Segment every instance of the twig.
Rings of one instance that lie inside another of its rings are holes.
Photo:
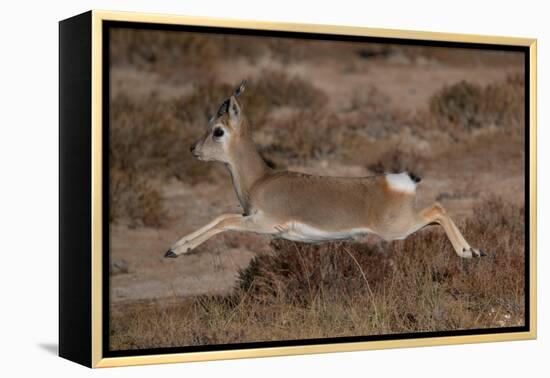
[[[363,278],[370,296],[372,304],[374,308],[375,314],[375,316],[377,320],[379,319],[378,310],[376,304],[374,300],[374,295],[370,287],[369,283],[365,274],[362,268],[356,259],[346,247],[343,247],[344,251],[350,256],[358,268]]]

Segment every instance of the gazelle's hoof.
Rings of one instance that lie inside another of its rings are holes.
[[[475,258],[484,257],[488,255],[482,250],[478,250],[473,248],[468,248],[470,249],[463,248],[462,253],[463,251],[463,257],[470,258]],[[469,252],[469,256],[468,254]]]
[[[164,257],[167,258],[175,258],[179,256],[175,253],[175,252],[170,249],[165,253]]]

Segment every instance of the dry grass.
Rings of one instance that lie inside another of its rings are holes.
[[[520,75],[514,75],[501,82],[496,83],[483,87],[463,81],[443,88],[431,97],[429,107],[432,114],[444,124],[450,124],[468,130],[494,125],[498,127],[513,130],[520,130],[524,128],[524,78]]]
[[[500,65],[521,63],[521,56],[504,52],[428,47],[397,45],[374,43],[350,43],[344,44],[335,42],[266,37],[262,38],[234,35],[172,32],[168,31],[129,29],[120,28],[111,31],[111,62],[115,65],[130,65],[143,70],[155,71],[166,74],[173,74],[173,67],[186,67],[186,76],[191,78],[195,72],[211,76],[212,68],[222,64],[226,61],[243,59],[253,63],[264,57],[287,64],[309,61],[317,62],[337,59],[351,61],[355,58],[366,59],[390,59],[399,55],[401,61],[407,64],[413,64],[425,62],[436,62],[448,65],[473,66],[480,64]]]
[[[243,36],[216,35],[190,32],[186,33],[163,31],[129,29],[120,28],[111,31],[110,57],[112,66],[130,66],[139,70],[155,72],[167,78],[174,79],[191,79],[199,75],[203,78],[216,78],[215,68],[229,59],[245,59],[253,61],[265,53],[267,49],[259,43],[250,43],[250,38]],[[175,72],[174,68],[178,68]]]
[[[478,65],[490,65],[494,67],[503,66],[513,64],[522,64],[522,56],[518,54],[502,51],[483,51],[483,53],[475,49],[470,49],[418,46],[392,45],[388,45],[390,54],[400,54],[405,56],[413,63],[434,62],[451,66],[472,67]]]
[[[247,83],[245,95],[239,99],[245,113],[254,126],[261,128],[266,121],[269,113],[283,107],[287,107],[295,109],[310,109],[321,108],[327,103],[327,97],[323,91],[298,76],[291,76],[282,71],[270,70],[264,70],[254,77],[247,78]],[[181,99],[181,112],[183,119],[189,122],[200,122],[204,124],[217,110],[219,106],[226,98],[232,94],[237,83],[229,84],[213,80],[204,80],[197,83],[190,94]]]
[[[519,326],[524,324],[524,209],[493,198],[476,207],[474,216],[461,225],[466,238],[474,245],[488,250],[489,256],[483,259],[463,260],[456,256],[441,229],[436,227],[418,233],[404,240],[384,246],[352,243],[303,244],[285,241],[274,241],[270,252],[255,258],[241,274],[233,294],[226,297],[203,296],[183,299],[174,298],[170,305],[160,306],[156,302],[124,304],[111,312],[111,346],[115,349],[126,349],[330,337]]]
[[[288,90],[289,93],[299,93],[300,102],[293,102],[294,108],[278,114],[267,121],[268,127],[257,130],[257,141],[263,152],[279,161],[302,163],[312,159],[327,158],[342,162],[365,163],[373,150],[376,155],[377,147],[372,148],[375,141],[387,139],[403,130],[407,125],[409,115],[389,105],[387,96],[375,87],[368,87],[354,92],[347,109],[338,112],[325,108],[326,96],[307,88],[304,82],[297,81],[294,85],[303,88],[299,90]],[[276,108],[281,106],[280,101],[269,105]],[[274,83],[282,81],[278,78]]]
[[[260,130],[259,137],[260,147],[267,156],[275,156],[280,160],[292,161],[295,160],[304,161],[313,158],[323,157],[336,152],[341,146],[342,137],[346,131],[344,127],[340,127],[338,122],[339,120],[337,116],[321,111],[310,110],[306,111],[300,111],[292,113],[288,116],[282,117],[272,121],[268,130],[265,130],[264,138],[261,137],[264,132]]]
[[[145,226],[150,226],[157,227],[161,225],[165,211],[157,185],[140,176],[133,170],[124,171],[119,169],[111,169],[110,174],[110,201],[109,208],[110,212],[109,216],[111,223],[121,219],[128,219],[130,227]]]
[[[111,114],[109,142],[110,186],[110,220],[114,222],[121,219],[128,219],[132,225],[160,226],[165,213],[158,182],[172,178],[183,180],[191,184],[208,179],[212,166],[202,164],[189,157],[189,147],[201,132],[194,124],[185,121],[178,112],[179,108],[179,100],[164,101],[152,96],[141,101],[127,96],[117,96],[111,103],[110,110]]]
[[[396,149],[390,150],[382,154],[376,162],[368,165],[369,170],[376,174],[408,172],[420,174],[423,170],[422,166],[423,164],[423,158],[420,157],[413,153],[408,153],[401,151],[397,148]]]

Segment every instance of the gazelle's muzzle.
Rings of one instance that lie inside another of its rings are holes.
[[[190,151],[193,156],[193,157],[198,158],[200,157],[198,153],[197,154],[196,144],[194,144],[190,146]]]

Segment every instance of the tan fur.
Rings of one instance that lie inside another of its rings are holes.
[[[352,238],[359,234],[373,233],[388,241],[402,239],[429,224],[440,224],[445,231],[458,256],[467,258],[480,256],[484,253],[471,248],[441,205],[435,204],[423,210],[415,209],[415,192],[401,191],[389,185],[386,175],[356,178],[316,176],[287,171],[275,171],[268,167],[254,146],[250,128],[235,97],[231,96],[226,114],[212,120],[205,135],[192,149],[193,155],[201,160],[222,162],[226,164],[231,174],[233,185],[245,214],[224,214],[200,229],[180,239],[167,253],[166,257],[175,257],[191,250],[218,233],[226,231],[243,231],[274,235],[292,240],[313,241],[338,240]],[[223,129],[223,137],[214,137],[216,127]]]

